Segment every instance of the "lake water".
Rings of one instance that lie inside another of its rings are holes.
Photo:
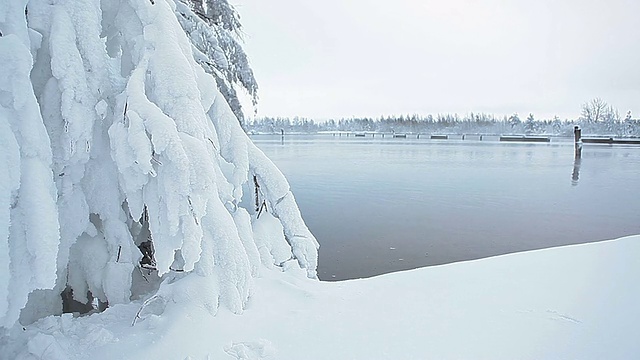
[[[458,140],[435,140],[410,138],[334,136],[330,135],[289,135],[282,141],[280,136],[253,135],[252,139],[276,164],[289,180],[305,221],[321,245],[318,272],[321,280],[339,280],[372,276],[390,272],[528,250],[609,239],[640,233],[640,146],[584,145],[581,161],[575,161],[571,140],[553,139],[551,143],[502,143],[493,138]]]

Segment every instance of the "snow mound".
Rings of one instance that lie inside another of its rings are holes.
[[[247,360],[276,359],[276,352],[271,343],[266,340],[262,339],[254,342],[240,342],[234,343],[230,346],[225,347],[225,352],[231,356],[239,360]]]

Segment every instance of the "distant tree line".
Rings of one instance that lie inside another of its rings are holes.
[[[343,131],[362,132],[366,131],[385,132],[463,134],[467,133],[490,134],[541,134],[565,136],[572,136],[574,125],[580,125],[584,134],[597,134],[623,137],[640,136],[640,119],[633,119],[630,111],[622,118],[617,110],[600,99],[596,98],[582,105],[581,116],[577,119],[561,119],[556,116],[551,119],[537,119],[530,113],[523,122],[517,113],[501,116],[484,113],[471,113],[461,116],[457,114],[417,115],[382,116],[377,118],[361,117],[342,118],[337,120],[318,121],[302,117],[268,117],[258,118],[247,124],[247,131],[251,133],[279,133],[283,130],[288,133],[296,132],[303,133],[315,133],[323,131]]]

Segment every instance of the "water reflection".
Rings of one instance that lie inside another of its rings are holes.
[[[573,169],[572,174],[572,180],[571,182],[572,186],[577,186],[579,181],[579,175],[581,164],[581,157],[577,156],[574,159]]]

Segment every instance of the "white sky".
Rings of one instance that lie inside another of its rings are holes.
[[[519,113],[522,117],[531,112],[538,118],[577,117],[582,103],[597,96],[619,109],[622,116],[631,109],[635,117],[640,116],[640,0],[511,0],[397,0],[393,1],[371,0],[230,0],[239,11],[244,28],[247,52],[259,85],[258,116],[303,116],[317,119],[398,114],[468,113],[480,111],[499,114]]]

